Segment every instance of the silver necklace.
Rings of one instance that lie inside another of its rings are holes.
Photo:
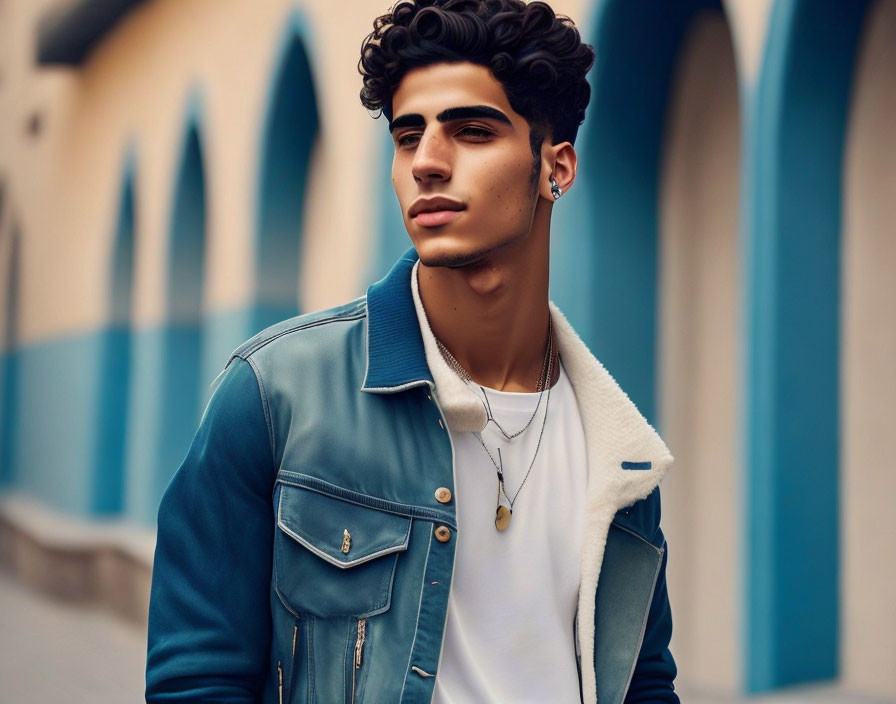
[[[528,478],[534,466],[539,450],[546,424],[549,407],[550,391],[550,386],[547,392],[544,415],[535,450],[532,459],[520,485],[511,497],[506,493],[503,471],[503,461],[499,447],[497,451],[499,460],[497,463],[482,439],[481,433],[474,433],[477,439],[483,448],[496,470],[498,481],[498,493],[495,517],[495,525],[498,531],[504,532],[509,526],[512,516],[513,506]],[[507,503],[502,503],[502,495]]]
[[[485,407],[489,421],[493,421],[504,437],[509,440],[519,436],[528,429],[537,414],[543,393],[547,390],[544,415],[534,454],[521,483],[512,497],[508,496],[505,487],[503,469],[503,460],[497,447],[498,463],[482,439],[481,432],[474,433],[496,470],[498,481],[498,494],[496,503],[495,524],[497,530],[503,532],[510,526],[513,506],[528,478],[534,466],[540,447],[547,420],[551,387],[554,373],[554,348],[552,322],[549,317],[548,340],[545,359],[539,377],[537,389],[540,395],[535,409],[527,424],[516,433],[508,434],[492,415],[487,396],[482,385],[480,388],[485,396]],[[474,383],[468,372],[463,368],[441,341],[436,338],[437,344],[445,360],[456,374],[468,384],[473,385]],[[506,502],[502,502],[502,497]]]
[[[530,426],[537,414],[545,391],[551,385],[555,350],[551,318],[549,318],[548,333],[548,339],[545,355],[538,379],[536,389],[539,395],[535,408],[525,425],[515,432],[509,433],[498,421],[493,414],[487,392],[483,386],[476,384],[481,391],[483,404],[487,415],[487,424],[492,422],[507,440],[512,440],[523,434]],[[445,360],[458,376],[471,386],[475,384],[472,378],[441,341],[436,338],[437,345]]]

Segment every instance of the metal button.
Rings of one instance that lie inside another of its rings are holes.
[[[449,541],[451,537],[451,532],[449,528],[443,525],[435,528],[435,536],[438,541],[444,543]]]
[[[436,500],[440,503],[445,504],[449,503],[452,498],[452,493],[447,487],[441,487],[436,490],[435,495]]]

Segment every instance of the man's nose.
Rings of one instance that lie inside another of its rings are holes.
[[[417,182],[433,181],[444,181],[449,179],[451,175],[449,147],[441,135],[424,133],[421,137],[416,148],[412,165],[412,174]]]

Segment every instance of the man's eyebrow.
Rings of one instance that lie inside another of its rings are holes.
[[[442,123],[455,120],[474,118],[478,118],[493,119],[510,125],[511,121],[504,113],[497,109],[488,106],[481,105],[477,106],[470,106],[449,108],[441,112],[437,116],[437,120]]]
[[[425,125],[425,118],[420,114],[406,114],[394,118],[389,124],[389,129],[390,133],[400,128],[407,127],[421,127]]]
[[[483,105],[448,108],[437,114],[436,118],[439,122],[443,123],[455,120],[475,118],[492,119],[511,125],[510,118],[498,109]],[[389,123],[389,131],[392,132],[397,129],[405,127],[420,127],[425,125],[425,118],[420,114],[415,113],[398,116]]]

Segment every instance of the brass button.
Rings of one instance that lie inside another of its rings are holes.
[[[447,487],[441,487],[436,490],[435,495],[436,500],[440,503],[445,504],[449,503],[452,498],[452,493]]]
[[[436,528],[435,532],[435,536],[438,541],[444,543],[449,541],[451,537],[451,532],[449,528],[443,525]]]

